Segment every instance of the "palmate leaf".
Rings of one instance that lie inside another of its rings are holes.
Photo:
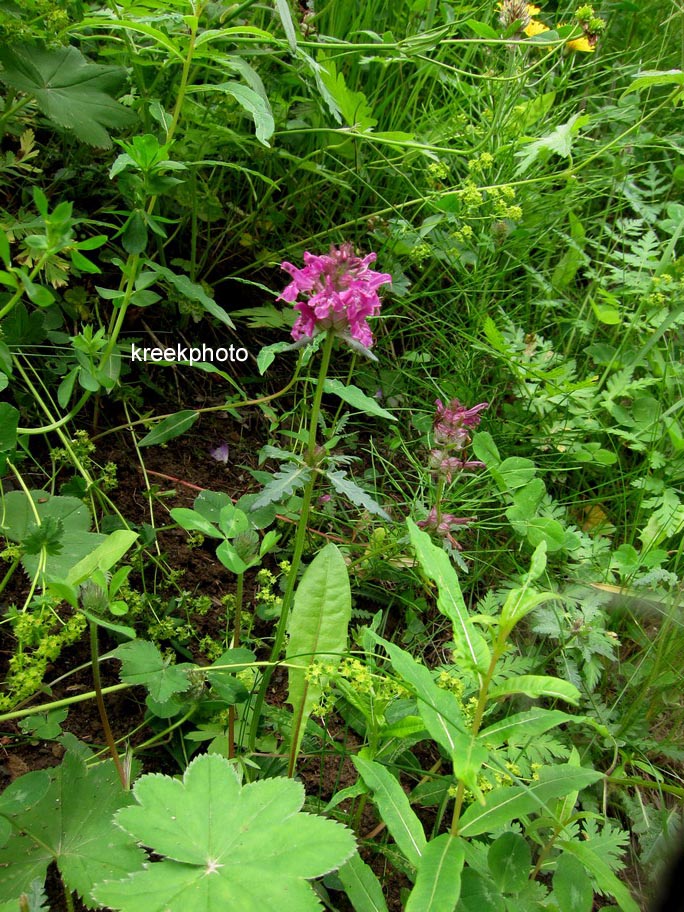
[[[92,886],[105,877],[140,870],[145,856],[112,821],[113,813],[131,800],[130,793],[122,791],[116,770],[110,761],[86,769],[84,761],[73,752],[68,751],[61,765],[50,772],[50,786],[39,800],[6,815],[12,820],[13,832],[7,844],[0,849],[0,903],[15,900],[37,880],[43,884],[49,863],[55,861],[67,888],[77,891],[89,908],[93,905]],[[36,782],[34,777],[31,782],[32,790]]]
[[[81,140],[95,147],[109,148],[113,144],[107,128],[123,128],[135,122],[135,114],[117,102],[111,94],[118,92],[124,83],[126,74],[122,68],[93,64],[74,47],[43,49],[26,45],[0,48],[0,61],[3,66],[0,79],[15,89],[34,97],[41,111],[59,127],[72,131]]]
[[[333,821],[299,812],[306,797],[302,785],[290,779],[272,778],[241,786],[233,768],[224,757],[208,753],[192,760],[181,781],[157,774],[144,775],[133,789],[139,806],[125,808],[117,817],[118,824],[136,839],[166,858],[123,880],[102,882],[95,891],[98,901],[122,912],[214,912],[223,908],[249,912],[313,912],[321,908],[306,879],[321,876],[342,865],[355,851],[354,837],[349,830]]]
[[[117,648],[110,654],[123,661],[120,675],[123,682],[144,685],[154,700],[163,704],[175,693],[181,693],[189,688],[190,684],[186,672],[195,666],[190,664],[172,665],[165,659],[155,645],[148,641],[136,639]]]

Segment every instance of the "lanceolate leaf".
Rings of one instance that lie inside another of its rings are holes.
[[[353,385],[347,385],[338,380],[327,378],[324,383],[324,392],[336,395],[354,408],[367,414],[385,418],[393,421],[397,421],[397,417],[380,406],[377,400],[367,395],[360,389]]]
[[[487,794],[483,805],[473,804],[465,811],[460,820],[459,835],[469,837],[496,831],[499,827],[508,825],[511,821],[531,813],[542,811],[549,812],[546,803],[552,799],[561,797],[575,790],[580,790],[603,778],[603,774],[595,770],[571,766],[566,764],[542,769],[539,774],[539,778],[528,785],[516,785],[498,788]]]
[[[38,802],[11,815],[14,826],[12,837],[0,851],[0,903],[16,899],[38,878],[43,882],[49,863],[55,861],[68,888],[77,892],[90,906],[93,885],[104,877],[121,876],[141,869],[145,856],[112,821],[113,813],[131,800],[130,793],[122,791],[114,765],[109,760],[87,769],[83,761],[69,750],[61,765],[50,772],[51,783],[49,789]]]
[[[490,654],[485,640],[472,623],[469,617],[456,572],[446,552],[434,544],[427,533],[418,528],[411,520],[406,519],[411,541],[424,573],[438,585],[438,609],[452,621],[455,642],[471,662],[474,669],[481,673],[486,672],[490,661]]]
[[[495,723],[480,731],[478,737],[484,744],[494,748],[498,747],[511,739],[516,743],[524,743],[566,722],[583,722],[585,718],[572,716],[560,710],[549,710],[542,707],[535,707],[530,710],[512,715]]]
[[[321,685],[307,680],[307,672],[313,660],[336,664],[347,647],[348,626],[351,615],[351,593],[347,568],[340,551],[333,543],[329,543],[314,559],[305,572],[295,594],[293,610],[288,624],[288,643],[286,653],[288,661],[300,667],[290,667],[288,671],[288,701],[293,705],[294,719],[295,754],[300,744],[305,722],[321,695]]]
[[[579,859],[586,869],[593,875],[597,889],[601,892],[610,894],[617,902],[621,912],[639,912],[640,906],[635,902],[626,886],[612,871],[609,866],[590,846],[574,841],[564,840],[558,844],[567,852]]]
[[[576,686],[565,680],[550,676],[522,675],[517,677],[507,679],[502,683],[490,689],[489,694],[489,699],[495,699],[499,697],[516,693],[521,693],[531,697],[548,697],[554,699],[561,699],[574,705],[578,705],[580,698],[580,693]]]
[[[338,870],[338,875],[356,912],[387,912],[387,907],[380,882],[372,870],[361,858],[357,852]]]
[[[378,763],[357,756],[352,757],[352,761],[366,784],[373,793],[373,797],[382,818],[398,846],[412,866],[418,867],[426,845],[426,841],[422,825],[410,805],[409,799],[399,783],[385,767]]]
[[[50,49],[16,45],[0,49],[0,61],[3,66],[0,79],[15,89],[34,97],[41,111],[59,127],[72,131],[79,139],[93,146],[109,148],[112,143],[107,128],[123,128],[135,122],[136,115],[116,101],[111,95],[121,90],[125,81],[125,69],[90,63],[74,46]]]
[[[333,821],[299,812],[305,797],[302,785],[286,778],[272,778],[241,786],[233,767],[220,755],[205,754],[190,762],[182,781],[157,774],[144,775],[133,788],[138,806],[126,808],[117,816],[117,823],[135,839],[166,857],[127,879],[101,883],[95,892],[98,901],[122,912],[216,912],[223,909],[244,912],[315,912],[321,908],[306,879],[321,876],[343,864],[355,850],[354,836],[349,830]]]
[[[191,410],[182,410],[164,419],[143,437],[139,442],[138,446],[148,446],[162,444],[184,433],[194,425],[199,416],[198,412]]]
[[[416,881],[405,908],[405,912],[453,912],[459,900],[461,881],[461,873],[464,862],[464,848],[461,840],[446,833],[437,837],[427,844],[423,853],[418,870]]]

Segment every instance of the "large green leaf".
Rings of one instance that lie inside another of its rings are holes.
[[[568,681],[550,676],[528,675],[522,675],[504,680],[501,684],[491,688],[488,695],[491,700],[512,694],[521,693],[533,698],[545,696],[554,699],[561,699],[574,705],[579,703],[580,693],[576,686]]]
[[[108,148],[113,144],[107,128],[124,128],[135,122],[136,115],[111,97],[125,85],[126,74],[123,68],[92,64],[73,46],[49,49],[25,45],[0,48],[0,61],[3,66],[0,79],[13,88],[34,97],[41,111],[60,128],[70,130],[81,140],[93,146]]]
[[[293,729],[295,739],[293,753],[297,753],[306,722],[315,704],[320,700],[323,682],[315,683],[308,679],[308,670],[313,661],[336,663],[347,648],[348,625],[351,615],[351,593],[347,568],[340,551],[333,543],[329,543],[316,556],[305,572],[295,594],[293,609],[288,624],[287,660],[297,666],[288,668],[288,702],[292,703],[295,722]]]
[[[183,410],[171,415],[170,415],[149,431],[139,442],[138,446],[149,446],[162,444],[184,433],[192,427],[199,417],[199,412],[192,410]]]
[[[408,797],[395,777],[383,766],[376,762],[367,760],[360,756],[352,757],[352,761],[366,784],[373,793],[373,799],[377,806],[381,816],[397,845],[412,866],[418,867],[426,845],[426,841],[422,824],[410,805]]]
[[[426,845],[419,866],[415,884],[406,904],[405,912],[453,912],[459,899],[461,884],[461,874],[464,862],[464,848],[461,840],[446,833],[435,838]]]
[[[509,825],[511,821],[535,812],[543,811],[549,813],[546,803],[555,798],[562,797],[575,790],[580,790],[603,778],[603,774],[595,770],[582,768],[567,764],[544,768],[539,773],[539,778],[528,785],[516,785],[497,788],[486,795],[483,804],[473,804],[463,814],[460,821],[459,834],[465,838],[496,831],[499,827]]]
[[[459,650],[480,674],[486,672],[490,662],[490,654],[486,642],[470,620],[456,572],[446,552],[434,544],[428,534],[419,529],[412,520],[406,519],[412,545],[424,573],[437,584],[438,590],[437,608],[452,621],[455,642]]]
[[[116,822],[134,838],[166,858],[124,880],[100,883],[95,892],[98,901],[122,912],[213,912],[232,909],[242,912],[313,912],[321,908],[306,879],[321,876],[343,864],[355,850],[354,836],[349,830],[333,821],[299,812],[306,797],[302,785],[290,779],[272,778],[241,786],[233,767],[221,755],[205,754],[190,762],[182,781],[153,773],[142,777],[133,788],[138,805],[121,810]]]
[[[50,494],[40,490],[34,490],[30,492],[33,507],[23,491],[11,491],[4,497],[3,510],[0,514],[3,534],[14,541],[25,544],[29,540],[41,535],[46,530],[51,530],[50,540],[44,552],[39,548],[22,556],[22,565],[31,578],[40,573],[47,580],[67,578],[72,568],[106,540],[106,536],[90,532],[91,517],[87,507],[77,498]],[[35,516],[37,512],[40,522],[36,523]]]
[[[9,815],[14,827],[10,840],[0,851],[0,903],[18,898],[37,878],[43,883],[49,863],[55,861],[68,888],[79,893],[88,904],[92,903],[92,889],[95,883],[105,877],[120,876],[141,869],[145,856],[112,821],[113,813],[131,800],[130,794],[122,790],[116,770],[110,760],[86,769],[84,761],[69,750],[61,765],[50,772],[50,786],[38,801]],[[34,777],[31,781],[31,791],[35,792],[37,781]]]

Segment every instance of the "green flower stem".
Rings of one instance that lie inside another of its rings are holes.
[[[497,641],[493,651],[489,667],[482,681],[471,727],[471,735],[473,739],[477,736],[481,725],[488,698],[488,692],[498,662],[505,649],[505,638],[502,642]],[[465,794],[465,787],[462,779],[458,784],[450,830],[451,836],[458,836],[459,824]]]
[[[95,695],[107,745],[121,782],[122,788],[126,791],[129,786],[127,778],[120,760],[117,747],[110,727],[102,690],[99,666],[99,656],[97,626],[92,620],[89,624],[90,631],[91,663]]]
[[[282,607],[268,666],[264,672],[253,710],[249,741],[249,750],[254,751],[260,718],[268,687],[276,664],[279,660],[283,646],[291,607],[304,548],[311,505],[317,477],[316,465],[318,458],[316,450],[317,429],[324,384],[329,367],[334,339],[333,331],[329,331],[323,346],[321,363],[310,416],[308,444],[305,459],[307,464],[311,469],[311,476],[304,490],[302,505],[295,535],[292,561],[283,596]]]
[[[241,618],[243,603],[244,581],[244,573],[237,573],[237,584],[235,600],[235,610],[233,630],[233,636],[231,648],[235,649],[239,647],[241,631]],[[233,759],[235,756],[235,728],[236,714],[235,705],[229,706],[228,733],[228,759]],[[226,632],[226,639],[228,639],[228,629]]]

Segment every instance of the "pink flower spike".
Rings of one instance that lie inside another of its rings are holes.
[[[483,402],[469,409],[465,408],[458,399],[453,398],[446,407],[439,398],[435,401],[437,409],[434,426],[434,437],[436,444],[449,445],[455,448],[462,448],[469,443],[470,439],[468,429],[476,427],[480,424],[480,412],[488,408],[489,403]]]
[[[379,315],[381,304],[377,290],[383,284],[391,283],[392,276],[374,271],[369,268],[376,258],[375,252],[361,258],[355,255],[351,243],[343,243],[338,249],[332,245],[328,254],[317,256],[305,251],[303,258],[305,265],[301,270],[285,260],[280,266],[292,279],[278,298],[292,304],[299,314],[292,330],[292,336],[297,341],[313,337],[316,333],[332,330],[343,339],[354,340],[366,349],[371,349],[373,338],[367,319]]]

